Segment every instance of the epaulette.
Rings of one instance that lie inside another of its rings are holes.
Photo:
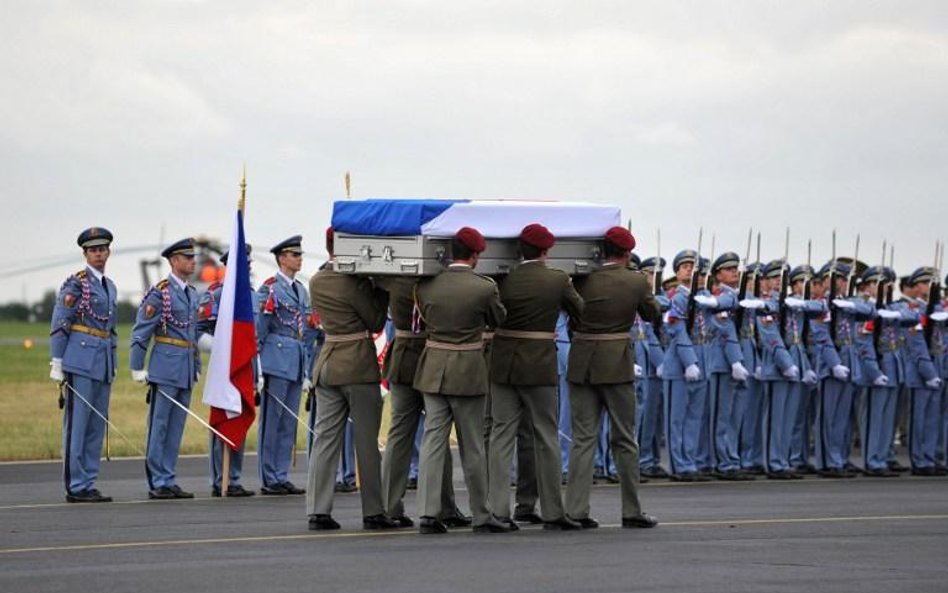
[[[83,278],[87,275],[88,271],[84,268],[76,273],[74,276],[78,279],[82,279]]]
[[[475,272],[475,275],[483,279],[488,281],[493,284],[496,285],[496,281],[491,277],[487,275],[481,274]]]
[[[218,281],[214,282],[208,286],[207,291],[210,292],[222,287],[222,283]]]
[[[155,286],[156,289],[160,290],[164,290],[169,284],[169,280],[167,278],[160,280]]]
[[[275,276],[271,276],[270,278],[266,279],[263,283],[263,285],[267,286],[271,286],[272,285],[277,281],[277,277]]]

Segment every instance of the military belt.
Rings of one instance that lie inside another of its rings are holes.
[[[426,337],[426,332],[414,333],[410,330],[404,330],[396,329],[393,335],[397,338],[408,339],[421,339]]]
[[[430,339],[426,341],[425,347],[433,349],[452,351],[479,351],[483,349],[483,342],[455,344],[435,341]]]
[[[536,340],[555,340],[556,336],[556,332],[531,331],[507,329],[500,328],[495,331],[495,335],[502,337]]]
[[[107,331],[101,330],[83,325],[79,324],[73,324],[71,327],[71,331],[83,333],[104,339],[109,337],[110,333]]]
[[[573,341],[609,341],[630,340],[630,334],[625,332],[621,333],[604,333],[598,334],[592,333],[574,332],[573,337]]]
[[[191,348],[191,341],[179,339],[166,336],[156,336],[155,339],[156,343],[160,343],[170,345],[181,348]]]
[[[325,340],[326,343],[341,343],[359,341],[370,337],[369,331],[365,330],[364,331],[355,333],[334,335],[326,335]]]

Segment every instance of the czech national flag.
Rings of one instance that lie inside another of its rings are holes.
[[[253,360],[257,353],[257,345],[248,262],[243,225],[243,214],[239,209],[235,219],[227,266],[220,301],[208,371],[202,401],[212,408],[209,424],[233,442],[232,449],[237,450],[241,447],[248,431],[255,418]]]

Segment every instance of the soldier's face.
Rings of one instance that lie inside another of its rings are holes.
[[[195,256],[191,255],[175,254],[170,259],[170,263],[173,273],[180,278],[187,278],[193,275],[196,265],[196,261]]]
[[[930,282],[923,282],[914,284],[915,296],[917,298],[927,298],[930,293]]]
[[[819,298],[822,297],[825,291],[825,282],[821,279],[813,278],[810,284],[812,296],[815,298]]]
[[[97,270],[104,270],[107,261],[110,255],[110,247],[107,245],[102,245],[100,246],[89,247],[84,250],[84,255],[89,266]]]
[[[725,268],[718,271],[716,275],[716,280],[720,283],[733,287],[735,287],[739,280],[739,273],[737,268]]]
[[[694,263],[682,263],[676,272],[676,276],[680,283],[686,283],[690,281],[691,277],[694,267]]]
[[[301,253],[286,252],[281,254],[279,264],[284,270],[295,274],[301,270],[303,259]]]
[[[801,279],[794,282],[792,286],[792,290],[793,294],[800,295],[803,291],[804,280]]]

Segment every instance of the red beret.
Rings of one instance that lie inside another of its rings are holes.
[[[486,247],[485,239],[479,231],[471,227],[463,227],[456,233],[455,237],[458,241],[474,253],[480,253],[484,251]]]
[[[635,238],[629,230],[620,226],[614,226],[607,231],[605,235],[605,240],[622,249],[629,251],[633,250],[636,244]]]
[[[534,223],[524,227],[520,235],[520,240],[525,243],[542,250],[550,249],[555,244],[555,236],[544,226],[538,223]]]

